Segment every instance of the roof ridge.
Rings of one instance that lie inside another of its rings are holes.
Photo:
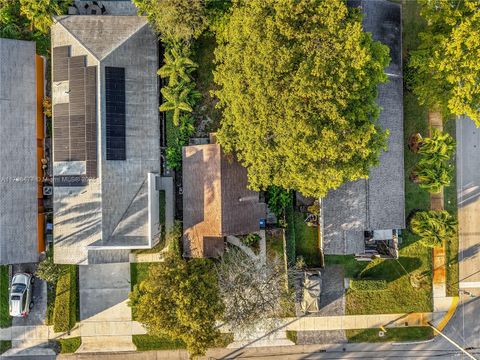
[[[105,59],[116,50],[119,48],[135,35],[146,26],[148,25],[148,22],[146,22],[134,31],[127,37],[124,39],[102,57],[102,58],[98,60],[101,61]]]

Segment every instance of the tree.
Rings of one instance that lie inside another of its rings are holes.
[[[191,79],[190,74],[199,66],[189,58],[185,53],[187,51],[179,47],[170,47],[165,53],[165,64],[158,70],[158,74],[163,78],[169,78],[169,87],[175,86],[181,81],[188,83],[192,80]]]
[[[421,8],[421,14],[427,22],[426,30],[419,34],[421,41],[419,48],[411,53],[410,66],[414,70],[413,91],[418,96],[420,103],[427,105],[446,114],[467,115],[480,127],[480,88],[478,84],[478,74],[480,70],[480,3],[476,0],[420,0]]]
[[[442,132],[437,129],[432,129],[432,136],[429,138],[424,138],[418,151],[422,156],[423,161],[434,163],[450,160],[453,155],[455,151],[456,145],[455,141],[450,134],[446,132]]]
[[[421,237],[421,243],[425,246],[429,247],[442,246],[444,241],[449,241],[456,234],[457,228],[457,220],[446,211],[424,211],[422,212],[417,212],[411,220],[410,227],[412,232]]]
[[[191,355],[195,356],[204,354],[207,348],[213,345],[220,334],[215,322],[221,319],[223,312],[223,304],[220,297],[215,271],[211,261],[207,259],[193,259],[189,261],[182,259],[178,251],[173,249],[166,254],[164,262],[150,264],[147,278],[134,288],[130,296],[130,305],[134,310],[138,319],[147,329],[150,335],[166,336],[183,341]]]
[[[207,25],[207,18],[205,0],[133,0],[134,4],[138,7],[140,13],[144,14],[148,17],[149,21],[158,32],[164,41],[188,41],[201,35]]]
[[[239,160],[248,170],[249,187],[257,191],[273,185],[289,190],[297,190],[307,196],[324,197],[330,189],[336,188],[346,181],[368,177],[370,167],[377,164],[380,153],[386,146],[387,133],[381,130],[376,121],[380,111],[375,102],[378,84],[387,80],[384,70],[389,61],[389,48],[373,40],[370,34],[363,32],[358,9],[348,8],[343,0],[252,0],[235,2],[225,29],[217,33],[218,47],[215,53],[217,65],[214,77],[220,89],[215,92],[223,113],[222,125],[216,137],[226,152],[236,152]]]
[[[441,193],[443,186],[449,186],[452,179],[453,174],[452,167],[444,161],[433,163],[423,161],[420,161],[416,168],[416,175],[419,182],[419,186],[425,189],[431,193]]]
[[[224,321],[235,331],[247,332],[257,324],[261,323],[278,314],[281,308],[281,301],[284,291],[285,277],[280,261],[276,259],[264,264],[256,261],[239,249],[232,248],[225,253],[217,267],[220,292],[225,305]]]
[[[71,3],[71,0],[20,0],[20,12],[29,20],[32,27],[40,31],[41,33],[48,34],[51,26],[53,22],[52,17],[56,15],[60,15],[66,13]]]
[[[169,87],[164,87],[160,90],[165,100],[165,102],[159,107],[160,111],[173,111],[173,123],[176,127],[179,125],[181,111],[188,112],[192,112],[193,109],[189,102],[189,96],[192,92],[192,88],[183,83],[177,85],[173,88]]]

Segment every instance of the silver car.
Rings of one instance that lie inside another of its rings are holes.
[[[29,313],[33,305],[32,297],[34,278],[33,274],[23,273],[16,273],[12,279],[10,290],[9,305],[9,310],[10,316],[15,317],[26,317]]]

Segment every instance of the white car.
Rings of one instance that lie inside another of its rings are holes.
[[[32,297],[34,278],[33,274],[23,273],[16,273],[12,279],[10,290],[9,303],[9,310],[10,316],[15,317],[26,317],[29,313],[33,305]]]

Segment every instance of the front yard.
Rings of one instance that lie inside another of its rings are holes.
[[[0,328],[10,327],[11,323],[11,318],[9,314],[9,275],[8,266],[2,265],[0,268]]]

